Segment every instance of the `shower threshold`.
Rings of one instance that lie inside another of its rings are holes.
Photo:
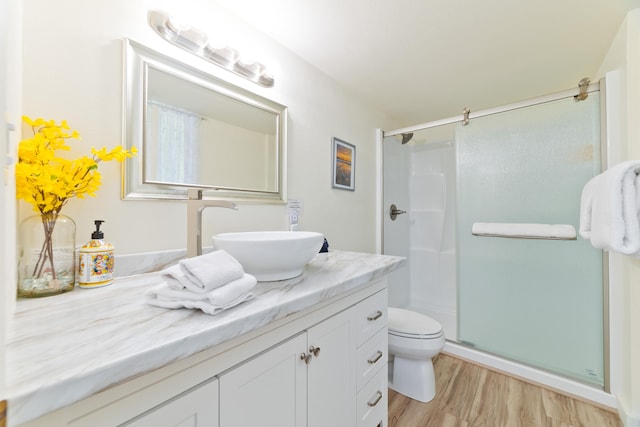
[[[615,396],[599,389],[595,386],[565,377],[494,355],[481,351],[459,343],[447,340],[442,352],[503,373],[540,386],[545,387],[569,396],[585,400],[604,407],[616,410],[618,405]]]

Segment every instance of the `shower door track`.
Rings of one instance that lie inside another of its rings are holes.
[[[575,97],[580,95],[581,89],[577,87],[563,91],[501,106],[474,112],[465,113],[455,116],[389,131],[383,131],[383,137],[389,137],[418,131],[435,127],[454,123],[495,114],[550,102],[570,97]],[[589,85],[587,89],[587,93],[592,93],[600,90],[600,81]]]

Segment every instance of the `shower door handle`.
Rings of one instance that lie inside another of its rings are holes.
[[[396,208],[398,207],[394,204],[393,203],[390,207],[389,211],[389,215],[391,219],[391,220],[395,221],[398,215],[404,214],[407,212]]]

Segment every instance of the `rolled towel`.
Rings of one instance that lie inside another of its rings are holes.
[[[174,309],[179,308],[199,309],[208,314],[214,315],[254,298],[254,296],[250,291],[256,285],[257,281],[254,277],[245,273],[242,277],[206,293],[196,293],[183,289],[182,290],[173,288],[166,282],[150,290],[147,294],[149,304],[161,307]]]
[[[472,228],[472,234],[480,236],[501,237],[508,237],[538,239],[563,240],[571,240],[576,238],[576,230],[572,225],[558,224],[513,223],[473,223]]]
[[[583,238],[588,239],[594,247],[598,248],[636,256],[640,255],[640,161],[633,160],[621,163],[592,178],[584,187],[581,197],[580,226],[580,234]]]
[[[245,274],[241,264],[224,250],[217,250],[207,254],[181,260],[179,264],[183,274],[188,280],[177,279],[187,289],[196,292],[207,292],[240,278]]]

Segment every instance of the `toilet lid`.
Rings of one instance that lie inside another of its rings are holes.
[[[440,334],[442,331],[442,327],[438,322],[431,318],[420,313],[400,308],[388,307],[388,330],[393,333],[394,332],[405,335],[418,335],[423,336]]]

